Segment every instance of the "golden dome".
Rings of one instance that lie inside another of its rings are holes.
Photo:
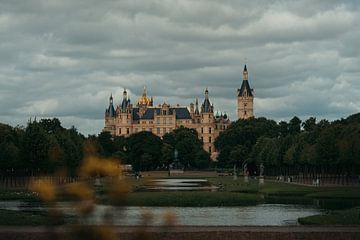
[[[139,98],[138,103],[139,106],[148,106],[152,105],[152,101],[147,97],[146,87],[144,87],[144,91],[142,96]]]

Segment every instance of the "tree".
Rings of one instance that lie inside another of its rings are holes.
[[[234,168],[234,172],[236,172],[236,168],[237,168],[241,167],[244,163],[246,158],[247,152],[247,148],[242,145],[238,145],[233,148],[233,149],[230,153],[229,157],[230,161],[232,164]]]
[[[27,166],[31,169],[33,173],[37,171],[45,171],[48,164],[48,151],[50,147],[49,139],[45,131],[38,122],[34,121],[35,122],[29,122],[25,130],[23,142],[23,157],[24,155],[27,163]]]
[[[102,155],[105,155],[103,156],[108,157],[112,155],[116,150],[111,133],[107,131],[104,131],[100,133],[97,138],[100,145],[102,149]]]
[[[305,131],[310,132],[315,130],[316,126],[316,118],[314,117],[310,117],[309,119],[305,120],[302,124],[303,127]]]
[[[199,138],[196,130],[183,127],[179,127],[181,128],[176,129],[172,132],[164,136],[164,142],[170,145],[178,151],[178,158],[181,163],[187,168],[203,168],[208,167],[208,162],[209,157],[203,153],[203,144]]]
[[[289,123],[289,132],[292,136],[293,135],[300,133],[301,127],[301,120],[296,116],[292,118]]]
[[[174,159],[174,147],[172,145],[165,143],[163,143],[162,150],[161,149],[162,155],[161,164],[164,166],[168,169],[170,164],[173,163]]]
[[[128,139],[128,153],[129,163],[132,164],[134,170],[137,171],[149,170],[153,170],[159,167],[161,158],[162,142],[160,138],[150,132],[144,131],[131,135]]]
[[[244,120],[241,119],[236,122],[231,124],[224,132],[220,133],[219,137],[215,141],[215,147],[220,153],[218,158],[220,165],[224,166],[229,165],[230,149],[233,149],[236,145],[241,145],[246,148],[247,153],[251,152],[252,148],[257,142],[258,138],[262,136],[272,138],[278,137],[279,133],[279,128],[275,121],[264,118],[252,118]]]

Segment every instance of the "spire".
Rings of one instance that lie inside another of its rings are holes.
[[[205,99],[202,105],[201,110],[203,112],[212,112],[213,110],[211,104],[209,100],[208,94],[209,92],[207,88],[206,87],[205,94]]]
[[[240,88],[239,90],[238,88],[238,96],[247,97],[253,97],[253,95],[252,90],[249,84],[248,78],[248,74],[247,67],[245,64],[243,72],[243,79],[242,84]]]
[[[130,103],[130,100],[128,95],[127,94],[126,88],[125,90],[124,88],[123,95],[123,99],[121,104],[121,108],[122,112],[126,112],[126,110],[128,107]]]
[[[115,110],[113,104],[113,99],[112,92],[109,99],[109,106],[106,110],[105,115],[109,117],[114,117],[115,115]]]
[[[147,94],[146,86],[144,86],[143,91],[143,96],[146,96]]]
[[[199,114],[199,109],[198,98],[196,98],[195,107],[195,114],[199,115],[197,114]]]
[[[248,80],[248,73],[246,64],[245,64],[243,72],[243,80]]]
[[[109,102],[112,106],[113,102],[113,99],[112,92],[109,99]]]

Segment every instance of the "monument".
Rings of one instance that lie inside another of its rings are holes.
[[[249,174],[247,166],[247,164],[246,162],[243,166],[243,172],[244,178],[244,182],[247,183],[249,182],[248,176]]]
[[[264,166],[262,162],[260,165],[260,171],[259,180],[259,184],[264,184]]]

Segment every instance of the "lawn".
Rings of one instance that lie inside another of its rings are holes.
[[[301,218],[298,219],[299,223],[305,225],[360,225],[360,207],[355,207],[357,208],[353,208],[344,210],[330,211],[322,215],[317,215]]]

